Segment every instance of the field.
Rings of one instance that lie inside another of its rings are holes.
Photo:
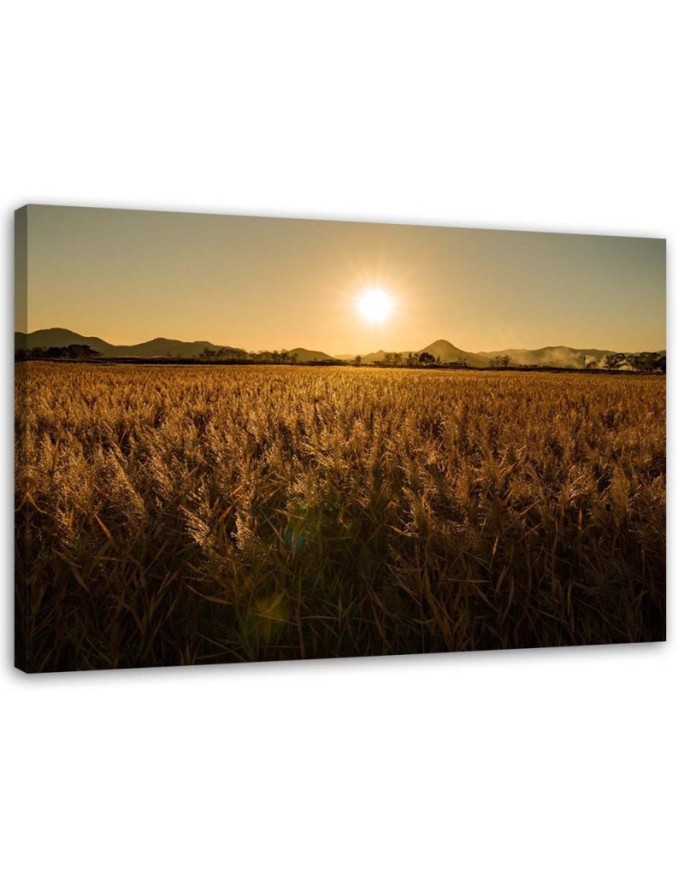
[[[663,377],[421,371],[343,367],[176,367],[25,363],[17,365],[17,662],[22,669],[40,671],[647,641],[665,638],[665,382]]]

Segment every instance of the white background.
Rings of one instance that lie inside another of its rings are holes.
[[[2,461],[2,526],[5,566],[2,636],[0,790],[3,876],[10,878],[288,878],[576,878],[681,878],[683,675],[681,576],[681,410],[679,405],[681,317],[676,263],[682,240],[681,37],[675,3],[589,2],[262,2],[22,2],[5,9],[0,59],[4,97],[0,169],[5,277]],[[27,202],[189,210],[659,236],[669,239],[669,643],[660,645],[30,677],[11,671],[11,210]]]

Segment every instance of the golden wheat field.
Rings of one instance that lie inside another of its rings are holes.
[[[25,363],[17,365],[17,656],[20,667],[37,671],[449,651],[657,640],[665,638],[665,382],[663,377],[264,366],[194,367]]]

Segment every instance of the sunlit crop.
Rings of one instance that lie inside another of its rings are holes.
[[[17,364],[17,648],[20,665],[34,671],[624,642],[664,638],[665,570],[665,383],[662,377],[420,371],[344,367],[176,366]]]

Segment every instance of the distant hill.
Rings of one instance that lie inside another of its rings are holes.
[[[36,348],[64,347],[76,344],[89,346],[103,356],[113,356],[118,346],[113,346],[98,337],[87,337],[63,328],[51,328],[32,332],[27,334],[15,332],[15,349]]]
[[[382,362],[386,353],[384,350],[378,350],[380,351],[370,353],[366,355],[362,356],[361,361],[364,364],[372,364],[378,362]]]
[[[550,346],[535,350],[519,349],[511,349],[489,352],[480,352],[479,355],[489,361],[496,357],[506,356],[510,357],[512,365],[551,366],[569,368],[581,368],[599,363],[608,355],[614,353],[609,350],[585,349],[576,349],[564,346]]]
[[[439,359],[443,364],[457,362],[465,362],[467,366],[476,367],[486,367],[490,365],[489,358],[484,355],[467,352],[456,347],[447,340],[442,339],[434,342],[419,351],[418,354],[426,352]]]
[[[509,357],[511,366],[579,368],[591,367],[606,368],[610,363],[614,369],[633,369],[629,358],[636,353],[621,354],[610,350],[573,348],[565,346],[550,346],[538,349],[509,349],[485,352],[469,352],[456,347],[446,339],[440,339],[414,352],[401,352],[405,360],[410,353],[418,355],[428,353],[442,364],[458,363],[477,368],[488,368],[496,358]],[[15,349],[50,348],[64,348],[74,345],[88,346],[105,358],[199,358],[207,349],[216,353],[215,358],[247,358],[247,352],[241,348],[217,345],[208,341],[187,342],[160,337],[133,345],[113,345],[98,337],[88,337],[63,328],[53,328],[35,331],[29,334],[15,333]],[[350,354],[333,357],[324,352],[298,347],[286,352],[299,363],[329,362],[334,360],[353,361],[355,356]],[[384,363],[386,351],[381,350],[361,356],[362,364]]]
[[[587,367],[605,368],[607,358],[616,353],[612,350],[598,349],[582,349],[563,346],[550,346],[538,349],[508,349],[493,351],[468,352],[455,346],[447,340],[440,339],[421,349],[416,350],[413,354],[429,353],[442,364],[462,363],[470,367],[479,368],[491,367],[493,360],[506,356],[510,359],[510,365],[517,366],[559,367],[581,369]],[[360,358],[363,364],[384,363],[386,353],[383,349],[365,354]],[[337,355],[338,360],[353,361],[354,355]],[[405,358],[411,353],[404,350],[401,355]]]
[[[160,337],[141,343],[130,345],[113,345],[98,337],[87,337],[64,328],[53,328],[31,332],[27,334],[15,333],[15,349],[50,348],[62,348],[72,345],[87,345],[102,356],[108,358],[126,358],[130,357],[149,358],[196,358],[203,354],[205,350],[218,351],[223,357],[244,356],[248,353],[244,349],[228,346],[218,345],[208,341],[198,341],[188,342]],[[287,353],[296,357],[299,362],[331,361],[335,359],[322,351],[294,348]]]
[[[223,357],[244,356],[248,353],[244,349],[228,346],[218,345],[205,340],[188,342],[160,337],[141,343],[130,345],[113,345],[98,337],[87,337],[64,328],[53,328],[33,332],[28,334],[15,333],[15,349],[48,348],[54,347],[61,348],[73,345],[87,345],[105,358],[126,358],[130,357],[149,358],[196,358],[203,354],[205,350],[218,351]],[[321,351],[299,348],[291,349],[288,354],[296,357],[299,362],[331,361],[335,359]]]
[[[207,341],[184,342],[179,340],[173,340],[159,337],[149,341],[129,346],[120,346],[116,349],[126,349],[126,356],[150,358],[177,357],[196,357],[202,354],[206,349],[219,350],[226,356],[245,354],[244,350],[233,347],[219,346]]]
[[[25,334],[15,332],[15,349],[63,347],[76,344],[87,345],[104,357],[118,358],[123,357],[158,358],[170,357],[177,358],[189,358],[198,357],[205,349],[220,350],[227,356],[245,354],[244,350],[236,348],[216,345],[207,341],[186,342],[159,337],[148,341],[132,345],[113,345],[98,337],[86,337],[64,328],[52,328]]]
[[[288,354],[292,357],[296,357],[296,360],[301,363],[323,361],[331,361],[335,359],[331,356],[323,352],[314,350],[309,350],[300,347],[288,351]]]
[[[411,353],[419,355],[425,352],[430,354],[444,364],[457,362],[466,364],[473,367],[484,367],[489,366],[489,359],[473,353],[466,352],[457,348],[445,340],[439,340],[415,352],[404,351],[400,353],[405,358]],[[362,356],[361,362],[364,364],[383,363],[386,353],[383,349]]]

